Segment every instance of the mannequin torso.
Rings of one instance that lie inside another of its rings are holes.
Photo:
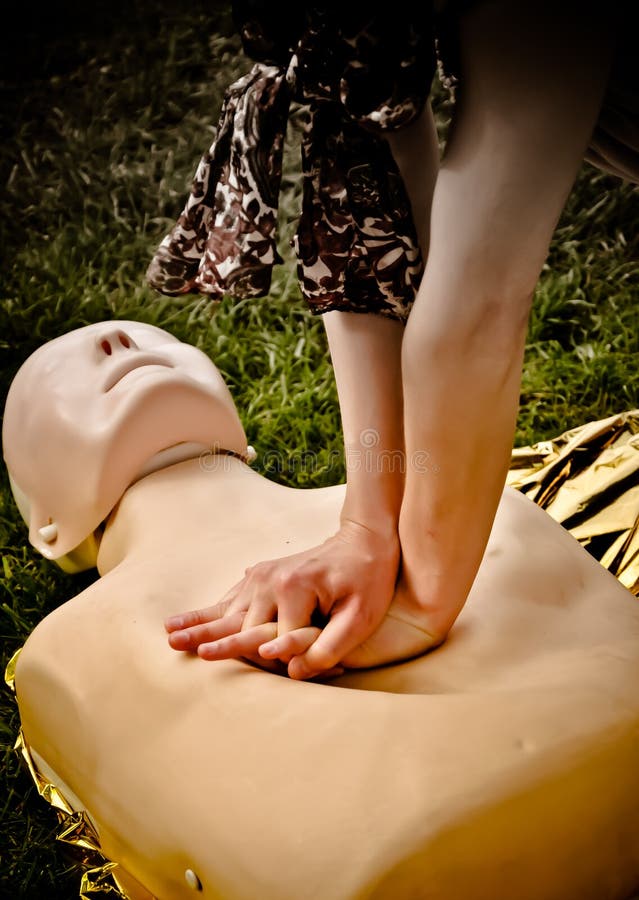
[[[215,457],[211,466],[192,459],[151,474],[127,490],[111,518],[99,551],[100,581],[43,620],[27,643],[17,666],[16,687],[27,741],[92,814],[106,853],[159,898],[192,897],[183,872],[196,871],[207,897],[340,900],[353,897],[520,898],[624,898],[639,878],[639,838],[627,828],[639,800],[639,608],[634,599],[549,517],[517,493],[506,490],[473,594],[444,646],[406,663],[346,674],[329,685],[290,681],[236,661],[210,663],[169,650],[161,623],[166,615],[212,603],[254,562],[313,547],[336,529],[344,488],[298,491],[271,483],[231,457]]]

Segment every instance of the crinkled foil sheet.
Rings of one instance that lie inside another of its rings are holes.
[[[569,430],[558,438],[513,450],[507,484],[520,490],[559,522],[633,593],[639,596],[639,409]],[[15,747],[22,755],[41,796],[56,809],[61,825],[58,839],[73,845],[81,851],[85,868],[80,887],[80,900],[90,900],[107,895],[127,900],[127,895],[117,880],[117,866],[101,855],[98,837],[88,817],[82,812],[75,812],[55,785],[49,783],[37,769],[21,733]],[[5,676],[6,683],[12,688],[18,651],[9,663]]]
[[[633,594],[639,595],[639,410],[633,410],[570,430],[557,438],[513,451],[507,483],[520,490],[558,521]]]
[[[104,857],[101,850],[98,836],[93,825],[84,811],[75,811],[58,788],[47,780],[38,770],[21,730],[13,748],[21,755],[39,793],[56,811],[60,825],[57,836],[58,840],[74,846],[80,863],[84,869],[79,886],[79,900],[93,900],[107,896],[124,900],[130,899],[117,879],[117,865]],[[5,681],[9,688],[14,692],[15,669],[20,649],[12,657],[5,670]]]

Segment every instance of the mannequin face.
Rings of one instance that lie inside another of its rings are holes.
[[[202,352],[155,327],[138,323],[114,322],[91,326],[66,334],[37,351],[32,358],[34,368],[31,374],[34,389],[30,403],[43,404],[46,409],[53,403],[58,416],[81,425],[83,432],[102,434],[124,414],[124,410],[145,402],[149,394],[176,385],[188,385],[202,388],[206,395],[214,393],[221,399],[230,399],[227,389],[216,367]]]
[[[131,322],[109,322],[91,325],[63,335],[38,349],[23,365],[12,384],[7,401],[3,433],[4,456],[13,480],[29,501],[30,540],[48,558],[60,557],[82,542],[99,525],[156,454],[181,444],[214,445],[245,454],[246,439],[231,397],[218,370],[204,353],[154,326]],[[55,525],[43,539],[40,530],[48,525]]]

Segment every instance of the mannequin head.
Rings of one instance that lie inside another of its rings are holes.
[[[154,326],[128,321],[113,321],[86,326],[61,336],[38,349],[24,363],[12,383],[6,403],[3,430],[3,452],[18,505],[28,525],[30,542],[47,558],[58,559],[81,547],[80,555],[91,556],[92,536],[130,485],[148,473],[216,447],[244,455],[247,451],[246,437],[228,389],[216,367],[204,353]],[[93,563],[88,559],[79,568]]]

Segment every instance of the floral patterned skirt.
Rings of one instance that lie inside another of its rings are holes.
[[[225,293],[238,298],[268,294],[273,266],[281,260],[277,250],[277,216],[283,149],[291,100],[307,105],[309,114],[302,138],[303,199],[298,231],[294,239],[301,290],[314,313],[336,309],[376,313],[405,320],[421,278],[423,264],[405,188],[383,133],[413,121],[420,113],[428,96],[435,67],[434,40],[428,17],[418,17],[407,7],[389,24],[387,16],[373,14],[362,4],[354,3],[349,15],[309,10],[291,25],[291,11],[273,4],[268,4],[260,17],[252,4],[234,6],[245,48],[258,62],[226,92],[215,141],[200,161],[186,205],[173,229],[162,242],[149,267],[146,279],[159,291],[173,295],[198,291],[219,300]]]

